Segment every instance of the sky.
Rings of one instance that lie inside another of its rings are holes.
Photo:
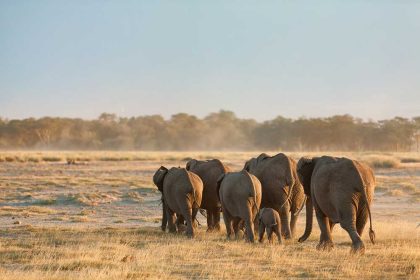
[[[309,117],[325,117],[340,114],[348,114],[365,119],[380,120],[397,116],[412,117],[420,115],[420,1],[397,0],[307,1],[108,1],[44,1],[22,1],[0,0],[0,117],[11,119],[18,118],[53,116],[95,119],[104,111],[125,117],[158,114],[168,118],[173,114],[183,112],[202,117],[222,109],[232,111],[242,118],[253,118],[259,121],[268,120],[280,115],[290,118]]]

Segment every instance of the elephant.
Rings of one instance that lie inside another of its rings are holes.
[[[242,220],[245,225],[245,231],[247,240],[253,243],[254,241],[254,229],[258,211],[261,204],[261,185],[258,179],[253,175],[244,170],[237,172],[231,172],[221,175],[217,181],[218,192],[221,203],[225,225],[226,225],[227,239],[230,239],[233,230],[236,238],[238,238],[239,228],[239,224]]]
[[[281,243],[281,235],[280,230],[281,232],[280,226],[281,222],[279,214],[277,211],[271,208],[261,208],[259,214],[258,213],[259,229],[259,242],[263,241],[264,234],[266,230],[267,232],[267,237],[269,241],[269,243],[272,243],[272,237],[273,231],[276,235],[279,243]]]
[[[308,198],[306,201],[306,224],[304,234],[299,238],[299,242],[303,242],[310,236],[312,228],[313,212],[313,208],[315,208],[316,217],[321,231],[320,240],[316,248],[330,250],[333,246],[331,233],[335,224],[340,223],[341,227],[347,231],[352,241],[352,252],[358,252],[363,253],[365,250],[365,246],[361,238],[368,216],[370,221],[369,238],[374,245],[375,239],[375,233],[372,227],[372,221],[370,208],[373,198],[376,183],[372,169],[365,164],[352,159],[327,156],[322,157],[304,158],[300,159],[297,166],[297,172],[304,187],[305,194]]]
[[[253,158],[245,163],[244,169],[254,175],[260,180],[262,187],[262,200],[261,207],[272,208],[280,213],[281,223],[281,231],[286,240],[294,236],[298,216],[304,205],[306,199],[302,185],[301,185],[296,172],[296,161],[290,157],[282,153],[270,157],[267,154],[263,153],[256,158]],[[289,224],[289,212],[291,212],[290,225]]]
[[[220,211],[221,205],[218,197],[217,190],[217,179],[223,174],[231,170],[227,166],[223,164],[220,160],[216,159],[201,161],[193,159],[188,161],[186,165],[186,169],[198,175],[201,179],[203,181],[204,187],[202,199],[201,208],[206,210],[207,214],[207,231],[220,231]]]
[[[194,237],[194,221],[202,200],[203,183],[199,176],[183,168],[179,168],[174,167],[168,170],[165,166],[161,166],[156,172],[153,177],[153,182],[163,194],[163,207],[165,211],[165,215],[162,220],[167,218],[169,230],[171,232],[176,232],[175,213],[178,217],[182,216],[185,220],[187,225],[186,235],[190,237]]]

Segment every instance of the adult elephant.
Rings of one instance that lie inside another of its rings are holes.
[[[203,184],[198,175],[188,171],[184,168],[174,168],[168,169],[162,165],[156,172],[153,177],[153,181],[158,188],[163,193],[164,215],[162,220],[167,218],[169,230],[171,232],[176,232],[175,219],[176,215],[181,216],[185,219],[187,226],[186,234],[190,237],[194,237],[193,221],[194,221],[202,200]]]
[[[196,174],[200,177],[203,182],[204,187],[203,192],[202,202],[200,208],[205,209],[207,213],[207,231],[220,231],[220,211],[221,205],[218,197],[217,190],[217,181],[219,177],[229,171],[229,168],[220,161],[221,160],[216,159],[201,161],[195,159],[189,160],[186,165],[186,169]]]
[[[286,239],[290,239],[294,234],[298,215],[304,206],[305,196],[303,188],[298,178],[296,171],[296,161],[282,153],[271,157],[264,153],[255,158],[253,158],[246,162],[244,169],[254,175],[260,180],[262,187],[262,197],[261,208],[272,208],[279,212],[281,220],[281,228],[282,234]],[[291,217],[289,220],[289,213],[291,213]]]
[[[346,158],[339,158],[327,156],[322,157],[306,158],[301,158],[298,163],[297,168],[297,172],[304,187],[305,193],[308,197],[306,205],[306,210],[307,214],[305,231],[299,242],[305,241],[309,236],[312,229],[313,209],[314,207],[321,233],[317,249],[331,249],[333,245],[331,234],[333,227],[336,223],[340,223],[341,227],[347,231],[352,241],[352,252],[364,252],[365,247],[361,238],[368,216],[370,221],[369,237],[373,244],[375,239],[375,234],[372,228],[372,224],[370,208],[373,199],[375,184],[375,178],[370,167],[360,162]]]
[[[217,182],[218,186],[218,191],[222,207],[224,221],[226,226],[227,238],[230,239],[233,230],[237,239],[238,238],[239,224],[242,220],[245,225],[245,231],[247,238],[250,242],[254,242],[255,238],[254,229],[257,222],[256,218],[261,204],[261,185],[259,181],[256,177],[244,170],[237,172],[231,172],[221,175]]]

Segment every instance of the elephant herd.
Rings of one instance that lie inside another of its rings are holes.
[[[244,230],[246,239],[253,243],[255,239],[254,229],[258,229],[261,243],[266,230],[270,243],[274,232],[281,243],[281,238],[290,239],[295,235],[296,223],[300,212],[306,205],[306,224],[304,233],[299,239],[299,243],[304,241],[311,235],[314,208],[321,234],[318,249],[332,249],[333,243],[331,234],[335,224],[340,223],[341,227],[347,231],[352,241],[352,252],[364,252],[364,245],[361,236],[368,219],[370,220],[369,237],[373,244],[376,237],[372,227],[370,207],[373,199],[375,180],[372,170],[365,164],[352,159],[327,156],[309,158],[303,157],[297,162],[292,158],[282,153],[270,157],[264,153],[247,161],[241,171],[234,172],[218,159],[201,161],[193,159],[188,161],[185,168],[177,167],[168,168],[161,166],[153,176],[153,181],[162,194],[162,231],[168,227],[169,232],[186,231],[187,236],[194,237],[196,214],[205,209],[207,221],[207,231],[220,231],[220,215],[222,211],[228,240],[234,234],[237,239],[240,231]]]

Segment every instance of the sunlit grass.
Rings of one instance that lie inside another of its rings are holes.
[[[315,247],[317,237],[313,234],[309,241],[301,244],[294,241],[286,242],[282,245],[250,244],[242,240],[234,241],[227,241],[222,233],[207,234],[201,229],[195,240],[191,240],[182,235],[174,235],[162,232],[156,228],[131,229],[117,227],[91,230],[74,228],[70,229],[46,228],[24,228],[2,229],[0,243],[0,274],[7,279],[36,279],[40,277],[44,279],[98,278],[109,279],[143,278],[168,279],[198,278],[217,279],[233,279],[304,278],[342,279],[355,278],[378,278],[386,279],[400,277],[414,277],[418,274],[420,255],[419,236],[412,224],[399,223],[397,231],[395,224],[377,223],[376,230],[380,237],[376,246],[368,243],[366,253],[362,256],[350,254],[349,240],[345,232],[337,229],[334,235],[335,247],[331,252],[316,251]]]

